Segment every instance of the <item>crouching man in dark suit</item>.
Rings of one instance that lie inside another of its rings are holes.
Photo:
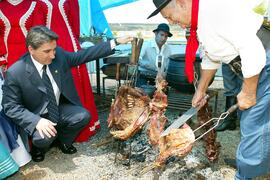
[[[49,148],[53,141],[57,138],[59,147],[64,154],[72,154],[78,152],[72,144],[78,133],[87,125],[90,118],[89,112],[82,107],[77,93],[74,84],[71,73],[70,68],[90,61],[102,57],[107,56],[114,53],[113,48],[119,43],[126,43],[132,40],[132,37],[125,37],[105,42],[81,51],[74,53],[67,52],[57,46],[57,42],[58,36],[47,28],[42,26],[36,26],[30,30],[26,38],[26,44],[29,52],[24,55],[21,59],[8,69],[3,87],[3,97],[2,104],[5,114],[19,127],[26,146],[29,149],[27,141],[29,136],[32,137],[32,142],[33,146],[31,152],[33,160],[37,162],[43,161],[45,152]]]

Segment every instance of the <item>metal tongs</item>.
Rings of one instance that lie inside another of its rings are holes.
[[[240,107],[238,106],[240,105],[236,104],[232,106],[227,110],[228,111],[222,113],[219,117],[216,117],[212,118],[197,128],[193,131],[194,133],[203,127],[207,124],[213,121],[216,122],[212,127],[202,134],[197,137],[196,138],[194,142],[198,141],[200,139],[205,135],[218,126],[222,120],[223,120],[229,115],[233,112],[237,110]]]

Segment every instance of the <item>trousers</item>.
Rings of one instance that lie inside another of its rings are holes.
[[[80,106],[76,106],[71,104],[61,104],[63,105],[59,105],[60,119],[57,123],[56,128],[57,132],[57,136],[49,138],[45,136],[44,140],[40,135],[38,131],[34,131],[33,135],[32,136],[32,141],[35,146],[39,148],[48,148],[55,139],[58,138],[60,142],[67,145],[71,145],[78,134],[89,122],[90,116],[89,112],[87,110]]]
[[[252,178],[260,176],[265,174],[270,171],[270,107],[270,49],[267,52],[267,61],[266,65],[260,74],[259,80],[257,88],[257,101],[256,105],[240,113],[240,121],[241,139],[236,153],[237,171],[235,178],[237,180],[243,180]]]
[[[224,87],[225,93],[224,91],[224,96],[237,96],[237,94],[241,91],[242,81],[241,77],[240,77],[233,72],[228,64],[223,63],[222,65],[222,69],[223,81]]]

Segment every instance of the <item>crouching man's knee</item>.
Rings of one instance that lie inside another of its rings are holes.
[[[78,122],[77,121],[78,126],[82,127],[86,126],[89,122],[91,117],[90,113],[85,109],[82,109],[81,112],[80,112],[75,115]]]
[[[83,126],[84,124],[84,126],[88,124],[90,121],[91,116],[89,112],[86,110],[83,112],[82,113],[82,117],[81,122]]]
[[[38,131],[35,131],[32,136],[32,141],[33,145],[39,148],[40,148],[44,149],[49,148],[52,143],[56,138],[57,137],[52,137],[50,138],[45,135],[44,138],[41,137]]]

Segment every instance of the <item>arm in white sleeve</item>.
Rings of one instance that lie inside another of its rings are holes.
[[[172,50],[171,50],[170,46],[167,46],[167,48],[168,48],[166,53],[166,57],[164,57],[164,70],[167,71],[168,69],[170,59],[169,59],[172,54]]]
[[[235,50],[239,53],[240,57],[241,57],[242,71],[244,78],[249,78],[259,74],[264,67],[266,63],[266,55],[265,50],[261,41],[258,37],[257,33],[263,21],[263,17],[251,11],[246,10],[242,8],[234,11],[236,12],[231,12],[231,15],[233,15],[234,20],[226,23],[227,26],[232,28],[227,28],[226,31],[224,29],[223,37],[234,46]]]
[[[249,40],[249,44],[247,44],[247,45],[243,43],[241,47],[240,45],[239,51],[241,59],[242,67],[242,71],[244,78],[249,78],[253,76],[258,75],[264,67],[266,63],[266,54],[263,46],[261,42],[257,36],[255,35],[254,37],[250,37]]]
[[[213,61],[208,58],[207,56],[203,56],[202,58],[201,67],[203,70],[215,70],[220,68],[221,64],[221,63],[217,61]]]

